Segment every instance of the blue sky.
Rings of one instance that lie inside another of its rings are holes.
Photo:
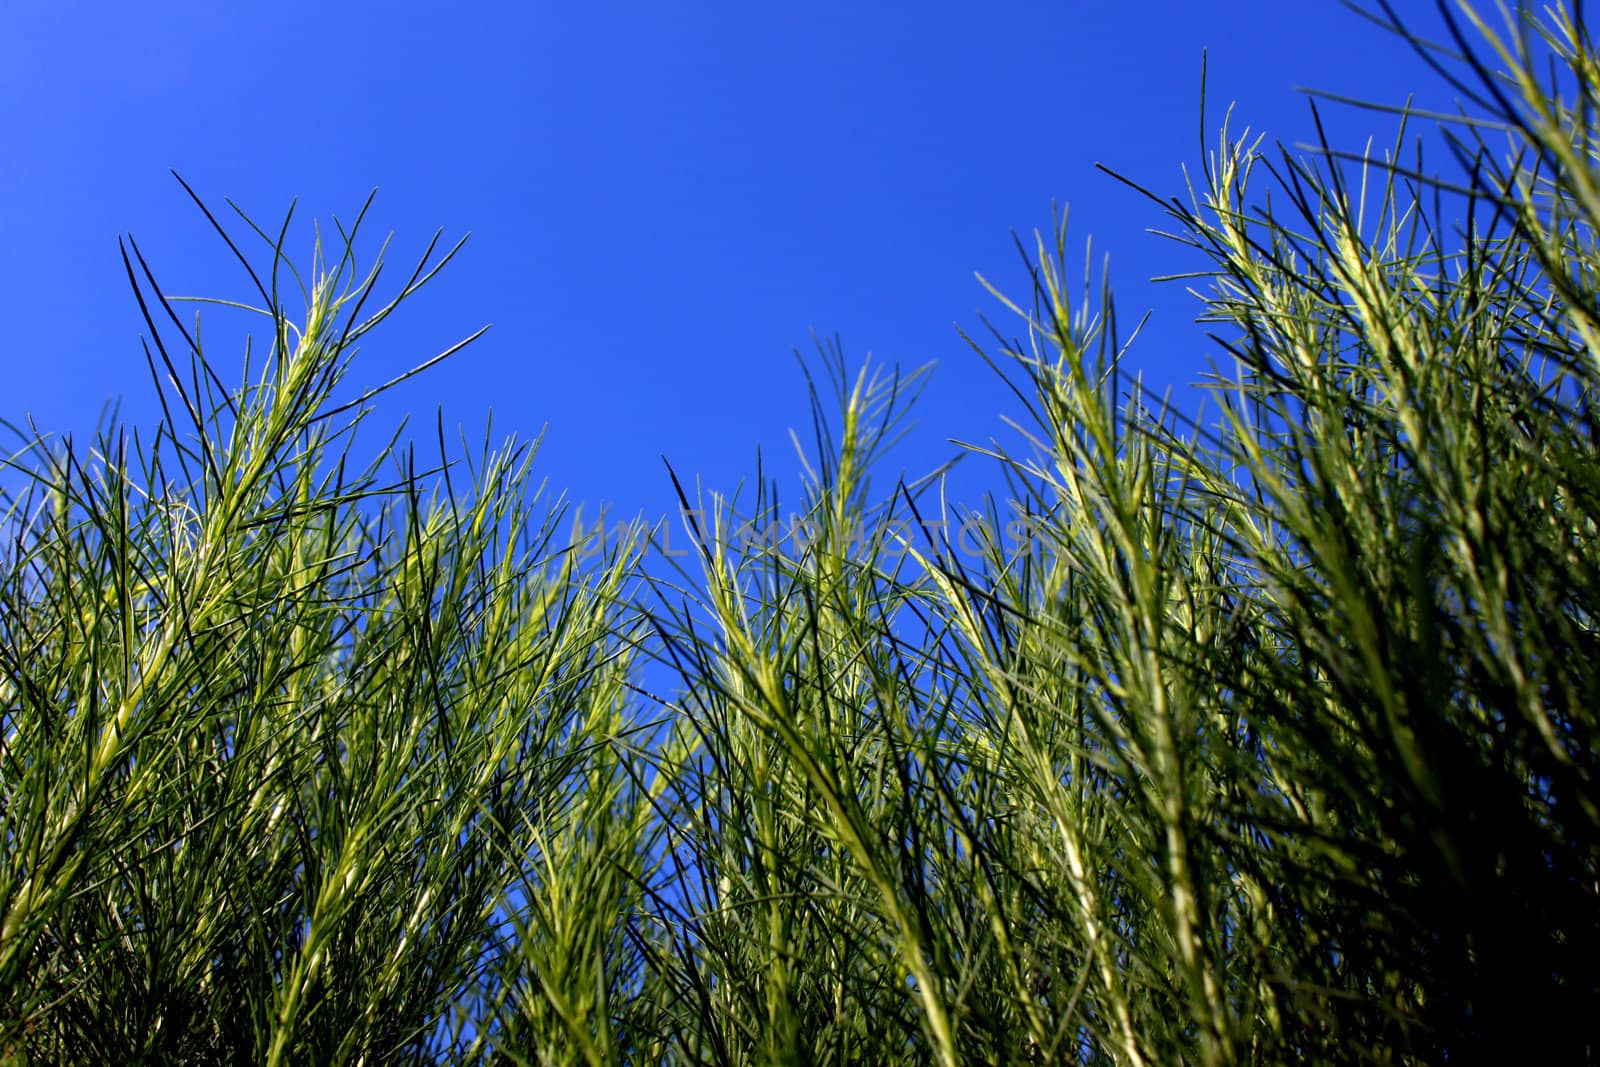
[[[1313,133],[1301,86],[1398,103],[1409,92],[1449,105],[1405,46],[1333,1],[969,3],[313,5],[277,3],[8,5],[0,18],[0,305],[7,324],[1,416],[60,432],[91,429],[103,401],[120,396],[128,419],[148,425],[156,412],[138,344],[143,327],[117,257],[117,236],[131,231],[170,292],[246,298],[249,284],[167,171],[172,167],[218,208],[225,198],[274,224],[296,197],[302,218],[351,217],[374,187],[373,230],[394,232],[393,273],[441,227],[448,239],[473,233],[461,259],[365,345],[356,383],[373,385],[491,321],[487,336],[453,361],[388,395],[375,419],[386,427],[408,413],[430,428],[436,407],[475,437],[492,408],[497,430],[527,435],[550,427],[539,470],[588,509],[664,515],[674,501],[659,456],[723,489],[752,474],[758,444],[791,487],[798,471],[786,431],[806,423],[806,397],[792,349],[837,332],[850,359],[938,365],[899,465],[918,473],[950,452],[949,438],[984,440],[1016,405],[956,332],[999,310],[973,277],[978,270],[1016,294],[1024,284],[1010,233],[1049,226],[1053,200],[1070,206],[1074,234],[1109,254],[1124,324],[1153,308],[1152,326],[1131,361],[1152,383],[1182,385],[1204,370],[1210,348],[1179,285],[1150,286],[1148,276],[1196,266],[1180,249],[1144,231],[1163,222],[1154,206],[1093,168],[1100,161],[1168,194],[1183,190],[1180,166],[1200,158],[1198,91],[1203,49],[1211,57],[1209,147],[1226,102],[1237,102],[1236,121],[1292,144]],[[208,351],[226,379],[240,366],[239,322],[219,318]],[[1331,124],[1341,137],[1393,131],[1387,117],[1340,111]],[[1400,3],[1425,24],[1432,4]]]

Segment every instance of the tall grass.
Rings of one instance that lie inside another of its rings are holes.
[[[1269,154],[1225,128],[1182,199],[1154,198],[1182,243],[1220,361],[1199,416],[1143,389],[1103,277],[1070,275],[1065,220],[1024,248],[1033,288],[972,344],[1018,398],[1007,441],[978,447],[1008,488],[968,511],[883,470],[925,375],[851,369],[835,349],[810,364],[815,437],[797,501],[759,468],[748,499],[681,492],[694,553],[674,574],[629,538],[594,560],[559,547],[516,445],[429,470],[395,445],[364,466],[349,455],[363,404],[335,401],[355,341],[399,302],[363,319],[374,276],[355,276],[349,240],[305,281],[306,315],[291,319],[277,287],[283,240],[271,238],[257,302],[274,334],[268,366],[228,393],[134,253],[130,268],[153,337],[181,338],[190,370],[152,349],[169,417],[149,445],[110,431],[86,454],[36,441],[13,464],[36,488],[10,500],[1,648],[0,1050],[13,1061],[955,1063],[1594,1062],[1600,990],[1600,634],[1600,426],[1596,426],[1600,59],[1577,11],[1444,9],[1450,46],[1411,39],[1470,109],[1442,119],[1450,171],[1434,178],[1401,125],[1389,152]]]
[[[619,555],[580,579],[571,559],[550,553],[529,478],[530,446],[485,450],[453,472],[420,470],[415,453],[389,448],[362,464],[349,451],[366,406],[331,402],[357,342],[442,266],[425,259],[396,298],[377,309],[376,272],[354,274],[354,233],[302,283],[305,315],[295,327],[277,247],[257,273],[256,308],[273,331],[270,356],[242,389],[228,392],[130,244],[129,273],[148,319],[151,364],[168,417],[149,442],[113,429],[86,451],[37,439],[11,466],[33,482],[9,502],[0,648],[4,711],[0,949],[0,1046],[39,1061],[389,1062],[487,1043],[519,991],[500,973],[557,897],[546,868],[590,855],[596,844],[571,828],[607,794],[582,788],[604,763],[595,746],[621,715],[625,621],[614,600],[627,560]],[[604,1041],[607,989],[592,982],[593,958],[617,933],[598,916],[546,932],[539,951],[563,953],[572,973],[547,976],[549,1000],[565,999],[584,1044]]]

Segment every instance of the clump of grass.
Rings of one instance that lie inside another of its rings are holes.
[[[793,508],[758,467],[752,505],[706,493],[688,521],[696,552],[678,574],[649,568],[633,539],[594,560],[556,550],[519,446],[428,469],[393,444],[357,474],[351,434],[366,408],[333,399],[357,340],[396,306],[362,318],[376,275],[353,277],[352,238],[302,286],[308,314],[291,320],[276,287],[283,239],[269,240],[271,283],[251,272],[273,339],[268,367],[228,393],[133,251],[131,270],[153,338],[182,336],[189,373],[153,342],[168,417],[150,445],[110,432],[84,454],[35,441],[12,464],[35,488],[11,500],[0,593],[0,1051],[11,1060],[620,1063],[1226,1063],[1596,1060],[1588,1019],[1600,1002],[1600,637],[1600,428],[1596,428],[1600,61],[1576,9],[1488,22],[1462,4],[1449,53],[1412,38],[1475,110],[1443,125],[1456,174],[1431,178],[1400,131],[1389,154],[1269,155],[1226,129],[1183,200],[1156,199],[1205,268],[1190,273],[1227,371],[1210,377],[1207,415],[1174,407],[1139,383],[1104,278],[1069,279],[1065,220],[1024,250],[1033,290],[972,347],[1012,384],[1019,405],[1009,442],[967,448],[995,463],[1008,489],[966,511],[937,495],[938,480],[875,482],[926,373],[851,372],[836,347],[811,364],[815,440]],[[665,699],[640,675],[651,656],[678,681]],[[425,258],[401,299],[438,269]]]
[[[1404,127],[1390,156],[1269,157],[1226,131],[1186,202],[1164,200],[1178,239],[1209,257],[1204,316],[1233,369],[1211,385],[1212,417],[1197,421],[1148,394],[1130,372],[1108,289],[1071,292],[1064,225],[1030,252],[1032,299],[1008,304],[1022,324],[973,345],[1011,381],[1026,412],[1021,448],[984,448],[1008,476],[1011,495],[972,512],[934,511],[946,528],[987,533],[976,560],[947,536],[861,537],[861,520],[914,531],[930,526],[913,491],[867,498],[856,457],[893,426],[894,387],[840,392],[843,423],[803,509],[820,537],[740,553],[717,526],[702,532],[706,615],[661,620],[702,746],[681,786],[694,908],[678,983],[715,991],[721,1015],[682,1046],[685,1059],[1088,1063],[1516,1060],[1533,1047],[1563,1063],[1596,1057],[1587,1019],[1600,1001],[1597,808],[1596,467],[1596,55],[1579,21],[1563,8],[1542,24],[1520,11],[1499,29],[1462,7],[1458,85],[1480,112],[1444,127],[1461,179],[1436,179],[1403,158]]]
[[[392,1062],[428,1053],[461,1054],[492,1041],[508,1008],[521,933],[570,889],[547,874],[585,854],[579,797],[622,705],[626,623],[616,603],[626,552],[581,575],[538,523],[529,444],[482,450],[469,464],[423,470],[414,451],[390,446],[361,464],[350,447],[367,407],[333,402],[357,342],[451,258],[426,255],[400,293],[377,308],[377,267],[356,275],[352,249],[358,223],[326,266],[320,252],[299,290],[307,308],[298,328],[288,312],[280,240],[259,271],[243,256],[273,340],[266,367],[230,393],[130,243],[129,270],[152,336],[151,367],[169,417],[148,442],[112,429],[87,450],[35,440],[9,465],[33,481],[9,502],[0,648],[5,742],[0,754],[0,1047],[60,1062]],[[577,970],[545,993],[569,1005],[575,1031],[588,1035],[609,1011],[584,969],[615,931],[561,930],[542,940],[569,953]]]

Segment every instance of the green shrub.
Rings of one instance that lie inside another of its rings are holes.
[[[367,406],[331,403],[357,341],[444,264],[423,263],[394,301],[361,317],[377,275],[354,276],[348,240],[337,262],[305,279],[305,325],[293,327],[275,265],[257,296],[274,335],[267,367],[225,393],[203,357],[138,259],[129,269],[154,338],[177,334],[192,354],[182,375],[160,339],[150,357],[169,417],[149,444],[113,429],[86,453],[36,440],[12,468],[32,473],[31,488],[12,499],[0,615],[4,721],[0,926],[0,1042],[37,1060],[84,1062],[387,1062],[489,1039],[528,968],[505,972],[547,907],[546,866],[621,848],[574,829],[585,813],[623,800],[620,786],[582,787],[611,763],[596,740],[615,731],[624,703],[626,621],[615,600],[628,560],[621,554],[587,575],[547,549],[528,475],[533,449],[516,443],[478,456],[468,475],[419,471],[415,453],[388,448],[359,470],[348,448]],[[591,981],[601,953],[623,936],[616,918],[599,911],[541,936],[539,954],[563,953],[573,972],[543,988],[549,1001],[569,998],[581,1044],[605,1047],[605,990]]]
[[[1600,990],[1600,633],[1600,432],[1592,408],[1600,366],[1600,158],[1595,137],[1600,55],[1569,9],[1492,24],[1462,5],[1452,54],[1418,41],[1476,110],[1443,123],[1455,177],[1387,156],[1270,157],[1225,131],[1185,201],[1161,199],[1177,238],[1205,257],[1203,315],[1226,362],[1199,417],[1152,396],[1128,368],[1108,286],[1068,280],[1064,222],[1026,251],[1034,287],[974,348],[1014,386],[1016,442],[986,448],[1008,491],[968,512],[946,504],[934,479],[873,485],[924,375],[849,370],[836,349],[812,364],[816,443],[792,536],[774,484],[758,473],[752,501],[682,495],[696,549],[682,573],[664,573],[633,535],[591,562],[555,544],[518,446],[426,471],[394,445],[357,475],[347,452],[365,405],[333,401],[355,341],[395,306],[360,317],[373,277],[356,278],[347,240],[332,271],[318,259],[297,329],[272,282],[255,284],[274,337],[268,367],[228,393],[197,347],[183,376],[159,343],[151,357],[169,417],[148,447],[114,430],[84,454],[34,441],[12,464],[35,488],[10,500],[0,608],[0,1049],[14,1061],[956,1063],[1594,1062]],[[154,338],[183,331],[135,252],[130,270]],[[679,683],[665,700],[648,691],[663,670]]]

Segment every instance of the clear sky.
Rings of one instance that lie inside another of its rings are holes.
[[[248,298],[249,284],[168,172],[172,167],[219,208],[225,197],[274,224],[295,197],[305,218],[351,217],[374,187],[373,230],[395,232],[392,274],[441,227],[449,240],[472,231],[463,259],[366,344],[357,383],[369,386],[492,321],[487,337],[445,366],[388,395],[376,418],[387,426],[409,412],[430,428],[435,408],[476,435],[491,408],[498,430],[530,435],[549,425],[541,472],[586,505],[661,516],[673,502],[659,456],[723,489],[753,473],[757,445],[793,486],[787,428],[805,425],[805,391],[791,349],[837,331],[850,358],[939,365],[900,463],[914,472],[933,466],[952,437],[983,441],[1016,406],[956,332],[999,310],[974,279],[975,270],[1022,292],[1011,232],[1049,226],[1052,200],[1070,205],[1074,233],[1110,255],[1124,323],[1153,307],[1152,329],[1131,360],[1154,383],[1182,384],[1203,371],[1209,347],[1180,286],[1150,287],[1148,276],[1196,266],[1180,249],[1144,231],[1163,222],[1154,206],[1093,168],[1097,160],[1173,195],[1201,151],[1198,94],[1203,49],[1211,56],[1209,147],[1225,103],[1237,101],[1236,120],[1292,145],[1313,134],[1302,86],[1397,103],[1414,90],[1433,105],[1451,103],[1404,45],[1332,0],[999,3],[325,4],[274,2],[6,4],[0,19],[0,306],[6,325],[0,415],[55,431],[90,429],[103,401],[122,396],[127,417],[148,424],[155,411],[138,341],[143,328],[117,253],[117,236],[131,231],[170,292]],[[1390,137],[1394,123],[1381,115],[1338,112],[1334,130]],[[221,318],[209,353],[229,379],[243,347]],[[1397,0],[1428,26],[1432,3]]]

